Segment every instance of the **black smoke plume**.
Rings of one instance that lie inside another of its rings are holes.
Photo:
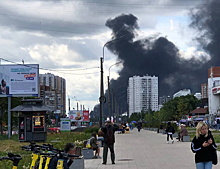
[[[211,58],[207,65],[216,66],[220,66],[220,9],[219,11],[220,5],[220,1],[218,0],[211,0],[206,3],[191,11],[191,17],[192,19],[191,26],[197,30],[200,34],[200,35],[197,39],[198,41],[205,50],[211,55]]]
[[[204,48],[210,55],[211,59],[207,61],[205,60],[192,58],[187,60],[180,57],[179,50],[171,41],[164,37],[153,36],[139,40],[135,40],[136,32],[139,28],[137,22],[138,18],[131,14],[127,15],[123,14],[113,19],[108,19],[105,25],[112,30],[112,39],[115,39],[124,36],[124,37],[107,45],[108,49],[118,57],[117,59],[123,61],[123,68],[119,73],[120,77],[118,79],[110,81],[110,85],[119,106],[115,111],[117,111],[121,114],[127,111],[127,93],[128,79],[135,75],[139,76],[150,75],[158,76],[159,80],[159,96],[167,95],[171,96],[176,92],[182,89],[191,89],[191,93],[201,92],[200,88],[202,83],[207,83],[207,74],[209,67],[219,65],[220,61],[219,53],[220,53],[220,12],[220,1],[215,0],[208,4],[198,7],[197,12],[192,11],[191,13],[192,21],[191,26],[197,29],[201,34],[200,38],[198,38]],[[108,104],[105,104],[104,111],[106,114],[108,111]],[[107,91],[106,96],[107,98]]]

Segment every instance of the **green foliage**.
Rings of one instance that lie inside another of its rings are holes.
[[[195,96],[191,95],[186,95],[188,96],[183,96],[177,97],[164,104],[160,111],[160,116],[162,121],[177,121],[179,120],[190,113],[192,110],[196,109],[197,106],[200,102]]]
[[[0,120],[1,118],[0,123],[0,130],[2,130],[1,127],[2,125],[4,128],[5,124],[9,123],[8,122],[8,98],[6,97],[1,97],[0,100]],[[11,100],[11,108],[13,108],[21,104],[21,100],[24,98],[14,97],[12,97]],[[17,115],[16,113],[12,113],[11,115],[12,119],[12,124],[17,124],[17,121],[18,119],[16,115]]]
[[[139,121],[141,117],[140,114],[141,113],[132,113],[129,119],[129,121]]]
[[[179,128],[177,124],[176,123],[172,123],[172,125],[175,130],[175,132],[178,132],[179,130]]]
[[[189,95],[185,96],[177,97],[164,104],[162,108],[161,108],[159,112],[150,112],[150,111],[145,113],[144,120],[146,123],[146,127],[159,127],[163,122],[172,121],[177,121],[179,120],[190,113],[190,112],[196,108],[199,102],[199,101],[195,96],[191,95]],[[140,119],[140,113],[133,113],[130,118],[131,119],[137,121]],[[177,126],[176,129],[178,129]]]
[[[12,139],[8,140],[7,137],[8,136],[0,136],[0,144],[1,142],[0,151],[0,156],[7,156],[7,153],[10,152],[16,154],[18,154],[22,156],[22,160],[19,163],[18,169],[25,169],[22,167],[26,166],[27,168],[28,169],[30,168],[31,158],[31,152],[29,151],[25,151],[21,150],[21,146],[25,145],[29,145],[29,143],[27,142],[20,142],[16,140],[18,140],[18,136],[13,134]],[[63,132],[59,133],[47,134],[47,139],[45,143],[53,144],[54,147],[59,149],[63,149],[66,144],[67,143],[72,142],[76,144],[76,146],[83,146],[83,141],[88,139],[91,135],[91,133],[79,132]],[[3,169],[11,169],[12,167],[12,162],[10,161],[4,160],[6,161],[0,161],[0,168]],[[43,142],[37,142],[37,144],[43,144]]]
[[[144,121],[146,122],[145,127],[159,127],[161,123],[160,112],[149,112],[151,113],[146,113],[144,117]]]
[[[98,133],[99,128],[97,127],[90,127],[88,128],[87,128],[83,131],[86,133]]]

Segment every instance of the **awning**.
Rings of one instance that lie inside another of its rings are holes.
[[[27,112],[31,112],[35,111],[35,112],[39,111],[40,112],[45,111],[52,112],[52,110],[48,107],[44,105],[20,105],[10,110],[12,111]]]
[[[203,118],[195,118],[194,121],[203,121],[205,119]]]
[[[188,121],[187,119],[182,119],[178,122],[183,122],[184,123]]]

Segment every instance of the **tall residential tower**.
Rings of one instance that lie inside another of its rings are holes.
[[[145,112],[149,110],[156,111],[158,110],[158,77],[145,75],[147,76],[139,77],[141,76],[134,76],[129,78],[127,94],[128,98],[129,113],[129,117],[132,113],[139,113],[142,111],[143,111]]]
[[[63,114],[66,112],[66,80],[63,78],[50,73],[46,73],[48,74],[41,74],[39,75],[40,89],[40,96],[43,100],[45,105],[46,105],[52,109],[55,112]]]

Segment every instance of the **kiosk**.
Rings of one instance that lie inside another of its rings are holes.
[[[45,120],[46,114],[47,112],[51,112],[52,110],[48,107],[44,105],[43,104],[43,100],[39,99],[25,99],[27,100],[22,100],[22,105],[20,105],[16,107],[11,110],[13,112],[18,112],[18,122],[19,126],[18,135],[19,136],[18,140],[21,141],[29,141],[27,142],[34,141],[45,141],[47,136]]]

